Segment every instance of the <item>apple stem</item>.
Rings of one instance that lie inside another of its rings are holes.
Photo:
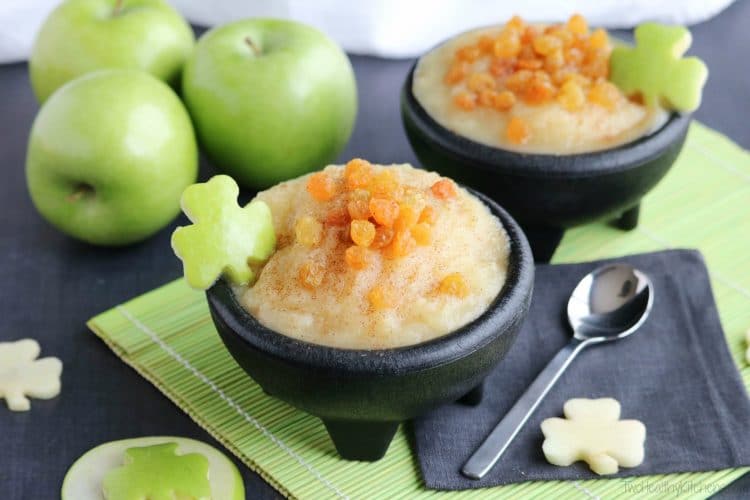
[[[119,15],[120,12],[122,7],[122,0],[115,0],[115,4],[113,10],[113,16],[115,16]]]
[[[252,39],[250,36],[246,36],[244,40],[249,47],[251,48],[254,53],[255,56],[259,56],[262,54],[261,51],[257,45]]]
[[[74,203],[85,197],[87,197],[94,194],[94,190],[92,186],[84,183],[76,185],[75,189],[65,200],[71,203]]]

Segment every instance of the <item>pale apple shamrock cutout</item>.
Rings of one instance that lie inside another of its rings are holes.
[[[699,108],[702,90],[708,75],[708,69],[702,61],[695,57],[681,58],[692,42],[691,33],[684,27],[663,25],[655,23],[644,23],[635,29],[635,47],[620,46],[612,51],[610,59],[610,79],[627,95],[640,94],[648,106],[660,105],[671,110],[689,112]]]
[[[107,472],[102,484],[102,489],[106,500],[135,500],[144,499],[163,500],[178,499],[208,500],[212,497],[208,475],[209,469],[208,459],[200,453],[193,453],[181,455],[176,454],[178,443],[171,442],[151,446],[130,448],[125,451],[124,465]]]
[[[243,207],[239,206],[237,200],[239,189],[235,181],[227,175],[217,175],[205,183],[194,184],[185,189],[181,199],[181,207],[193,224],[189,226],[176,228],[172,236],[172,246],[175,253],[183,262],[184,273],[187,283],[193,288],[206,290],[222,275],[235,284],[244,284],[252,282],[255,276],[252,266],[262,263],[269,258],[275,247],[276,239],[269,207],[263,201],[254,201]]]
[[[543,421],[541,427],[544,436],[543,451],[547,460],[552,464],[560,466],[568,466],[579,460],[585,461],[595,473],[602,475],[618,473],[618,467],[634,467],[640,465],[644,458],[644,444],[646,436],[646,427],[638,420],[619,420],[621,408],[619,402],[611,398],[601,399],[569,399],[564,406],[564,414],[566,418],[550,418]]]
[[[13,342],[0,342],[0,397],[5,399],[10,410],[15,411],[28,411],[30,407],[29,397],[44,399],[50,399],[60,394],[61,384],[60,379],[62,371],[62,363],[59,359],[52,357],[37,359],[40,353],[40,346],[34,339],[24,339]]]

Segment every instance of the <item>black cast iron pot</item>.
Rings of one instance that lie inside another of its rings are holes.
[[[548,262],[564,234],[564,229],[601,219],[613,219],[621,229],[628,230],[637,227],[640,199],[662,179],[674,162],[683,146],[690,120],[690,115],[671,114],[658,130],[634,141],[611,149],[588,153],[561,155],[520,153],[478,143],[455,133],[436,122],[413,96],[412,79],[418,60],[409,72],[402,90],[401,103],[402,120],[409,140],[423,167],[453,178],[461,183],[481,190],[503,206],[518,220],[529,238],[536,261]]]
[[[355,460],[377,460],[383,456],[399,424],[438,406],[464,397],[475,404],[481,397],[481,384],[489,372],[507,353],[527,313],[532,293],[534,269],[532,255],[526,238],[518,225],[505,211],[489,198],[474,192],[501,221],[509,237],[510,247],[507,280],[498,296],[481,316],[467,325],[445,336],[412,346],[380,350],[351,350],[328,347],[297,340],[264,327],[239,304],[230,286],[222,279],[206,292],[211,315],[225,345],[242,368],[269,394],[322,419],[339,453],[343,458]]]

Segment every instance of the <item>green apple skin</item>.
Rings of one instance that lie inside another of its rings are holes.
[[[38,114],[31,129],[26,162],[27,183],[32,200],[41,215],[60,230],[74,237],[94,244],[112,246],[129,244],[144,239],[168,224],[180,212],[180,198],[184,189],[196,181],[198,168],[197,145],[189,116],[174,91],[163,82],[143,72],[132,70],[102,70],[81,77],[63,86],[47,101]]]
[[[184,63],[194,48],[194,36],[190,27],[178,13],[162,0],[67,0],[58,6],[48,17],[38,33],[29,62],[31,84],[38,100],[43,103],[54,91],[65,83],[88,72],[108,68],[139,69],[147,72],[177,88]]]
[[[336,158],[350,137],[357,111],[357,94],[354,74],[346,54],[328,37],[311,27],[290,21],[271,19],[249,19],[231,23],[208,32],[200,38],[183,74],[183,97],[193,120],[201,147],[217,168],[233,177],[245,188],[261,189],[325,166]]]
[[[102,482],[107,473],[112,469],[122,465],[125,450],[134,447],[150,446],[171,442],[178,444],[178,454],[199,453],[209,460],[209,479],[211,483],[212,499],[217,500],[245,500],[244,482],[237,468],[231,460],[219,450],[205,443],[188,438],[168,436],[154,436],[120,440],[102,444],[88,451],[76,460],[65,475],[61,490],[61,500],[103,500]]]

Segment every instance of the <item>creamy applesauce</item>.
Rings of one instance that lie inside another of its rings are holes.
[[[440,124],[458,134],[483,144],[513,151],[559,155],[603,150],[629,142],[655,130],[663,124],[667,116],[664,110],[649,108],[625,97],[607,78],[611,42],[604,30],[590,31],[581,16],[574,16],[566,24],[547,26],[526,24],[517,16],[504,25],[479,29],[457,36],[423,56],[415,69],[412,88],[414,96],[430,116]]]
[[[264,325],[282,334],[313,343],[341,348],[378,349],[412,345],[447,334],[477,318],[497,296],[505,282],[509,244],[501,223],[482,202],[449,179],[405,165],[380,166],[353,159],[347,166],[328,166],[323,171],[282,183],[257,195],[270,206],[278,242],[277,250],[262,268],[254,285],[237,289],[242,305]]]

